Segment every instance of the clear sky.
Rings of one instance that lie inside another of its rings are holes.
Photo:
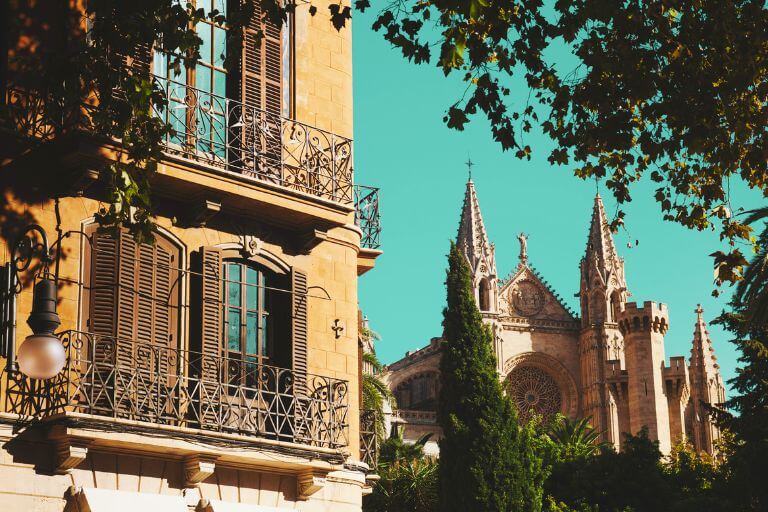
[[[584,254],[596,183],[575,178],[569,166],[550,166],[546,161],[549,139],[539,134],[528,134],[525,142],[533,148],[532,161],[520,161],[493,141],[487,124],[477,117],[463,133],[446,128],[441,120],[447,107],[463,93],[463,85],[456,80],[446,79],[436,67],[409,64],[370,28],[374,12],[363,14],[355,13],[353,36],[355,135],[355,167],[357,183],[380,187],[384,254],[378,258],[375,268],[361,278],[359,302],[373,329],[382,336],[376,348],[383,363],[392,362],[441,334],[442,309],[445,302],[444,278],[449,241],[456,237],[467,175],[465,163],[469,155],[474,163],[473,176],[490,242],[495,243],[498,275],[503,278],[517,265],[518,245],[516,235],[522,231],[530,235],[528,243],[529,261],[572,308],[578,312],[579,260]],[[625,259],[625,270],[632,301],[652,300],[669,304],[670,328],[666,337],[666,356],[689,355],[697,303],[702,303],[707,321],[717,316],[726,304],[726,297],[712,298],[713,268],[710,253],[723,248],[715,232],[693,232],[679,225],[663,221],[649,182],[635,189],[632,203],[625,206],[627,231],[615,235],[618,251]],[[733,376],[737,354],[727,335],[715,326],[708,327],[725,379]],[[732,181],[733,208],[758,206],[759,195]],[[608,214],[615,212],[615,202],[605,187],[600,187]],[[521,101],[525,101],[528,90],[518,89]],[[639,240],[638,246],[627,248],[627,242]]]

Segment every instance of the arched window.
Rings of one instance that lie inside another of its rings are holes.
[[[610,303],[611,319],[612,322],[616,322],[620,306],[619,307],[620,300],[619,291],[614,291],[611,295]]]
[[[426,411],[432,411],[436,410],[437,404],[437,376],[433,373],[425,373],[416,375],[405,382],[397,386],[394,393],[399,408]]]
[[[478,287],[479,303],[479,309],[482,311],[490,311],[490,289],[488,281],[485,277],[480,282]]]

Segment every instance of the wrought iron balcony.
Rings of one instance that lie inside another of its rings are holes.
[[[360,413],[360,460],[365,463],[374,471],[377,466],[379,450],[379,436],[377,432],[379,428],[379,418],[375,410],[362,409]]]
[[[381,245],[380,237],[381,233],[381,227],[379,205],[379,189],[360,185],[355,185],[354,189],[355,209],[355,223],[362,230],[361,247],[368,249],[379,249]]]
[[[57,377],[44,382],[30,380],[15,370],[7,372],[6,411],[28,418],[43,418],[69,412],[91,415],[96,418],[113,418],[138,422],[148,427],[162,425],[238,434],[317,447],[340,448],[348,445],[348,385],[346,381],[315,375],[299,375],[290,370],[233,359],[75,331],[67,331],[61,335],[67,354],[67,365]]]
[[[154,108],[154,113],[174,130],[162,142],[164,151],[167,155],[201,163],[226,173],[288,189],[349,206],[354,204],[353,187],[352,140],[286,117],[274,114],[232,99],[206,92],[166,78],[153,76],[156,87],[165,93],[168,105]],[[59,98],[15,88],[7,88],[2,123],[21,135],[44,141],[71,130],[98,132],[93,114],[97,100],[71,105]]]

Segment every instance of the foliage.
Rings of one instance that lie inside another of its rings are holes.
[[[632,186],[646,176],[657,185],[654,194],[664,218],[698,230],[720,226],[721,237],[732,243],[729,253],[716,252],[717,281],[736,281],[746,261],[736,242],[751,242],[751,228],[733,215],[729,194],[729,178],[739,176],[750,186],[768,194],[768,143],[764,129],[768,108],[764,98],[768,87],[768,47],[763,43],[768,25],[768,6],[755,0],[719,1],[666,0],[617,2],[608,0],[555,1],[457,0],[405,0],[384,2],[372,26],[410,62],[436,65],[447,75],[457,74],[467,85],[464,95],[447,108],[446,125],[461,131],[474,115],[483,115],[489,122],[493,138],[519,158],[530,159],[532,148],[525,144],[525,135],[536,126],[555,143],[547,158],[553,164],[573,164],[576,177],[603,179],[620,204],[630,202]],[[358,0],[355,5],[362,11],[370,6],[369,0]],[[613,221],[614,229],[624,222],[622,210]]]
[[[208,19],[219,25],[227,23],[229,44],[242,45],[243,28],[254,14],[253,2],[235,3],[225,16],[216,10],[205,11],[174,0],[146,0],[138,2],[126,2],[118,0],[93,0],[81,3],[82,12],[62,2],[12,2],[10,35],[11,55],[8,65],[14,86],[38,92],[46,101],[48,114],[64,121],[57,129],[63,132],[71,120],[83,117],[82,106],[88,105],[88,118],[97,134],[116,142],[116,162],[103,169],[107,175],[107,204],[95,216],[104,227],[128,226],[138,241],[144,242],[154,240],[150,182],[161,154],[161,140],[173,129],[152,112],[168,104],[164,93],[151,79],[147,62],[152,45],[174,57],[171,66],[178,73],[182,63],[189,68],[200,58],[199,49],[202,41],[193,28],[201,19]]]
[[[723,467],[719,466],[714,458],[707,454],[696,452],[688,442],[680,442],[672,448],[669,458],[665,461],[664,466],[674,492],[674,501],[670,509],[674,511],[686,511],[713,510],[715,506],[722,510],[726,510],[726,503],[723,495],[725,479]]]
[[[380,479],[375,485],[372,494],[364,498],[363,509],[367,512],[428,512],[437,511],[438,465],[436,461],[425,459],[400,460],[390,464],[380,465],[378,472]]]
[[[758,239],[758,251],[751,260],[744,273],[744,279],[738,284],[735,296],[736,303],[742,305],[745,320],[753,324],[764,325],[768,324],[768,208],[761,208],[749,212],[744,222],[751,225],[762,222],[763,226]]]
[[[736,376],[728,382],[737,394],[725,402],[724,407],[717,408],[714,412],[720,427],[726,429],[730,434],[726,448],[730,454],[725,464],[729,472],[729,483],[730,495],[739,510],[752,511],[768,509],[768,489],[762,482],[762,475],[768,474],[768,333],[763,322],[751,322],[747,320],[750,306],[740,304],[737,298],[732,305],[732,311],[721,316],[718,321],[734,335],[734,342],[741,353],[738,361],[742,364],[736,371]]]
[[[383,409],[384,401],[388,401],[394,405],[395,399],[387,384],[383,382],[379,376],[382,366],[375,353],[365,353],[363,356],[363,361],[370,364],[374,370],[374,373],[364,373],[362,385],[363,389],[363,408],[380,412],[380,417],[383,417]]]
[[[639,512],[663,510],[674,512],[723,511],[731,509],[725,495],[723,468],[707,455],[695,453],[690,446],[683,443],[677,445],[668,458],[663,459],[656,442],[649,439],[648,433],[645,429],[636,436],[627,435],[622,453],[616,453],[611,447],[603,446],[599,452],[579,458],[565,458],[556,463],[551,476],[547,481],[548,505],[552,511],[567,510],[614,512],[628,511]]]
[[[672,490],[665,480],[657,443],[650,440],[645,430],[637,436],[627,436],[624,449],[620,454],[610,449],[603,449],[599,455],[583,459],[564,460],[553,468],[552,476],[547,481],[546,492],[556,500],[576,509],[585,506],[596,506],[601,511],[621,511],[627,509],[638,512],[666,510]]]
[[[372,494],[364,499],[364,508],[366,512],[412,511],[427,512],[437,510],[437,461],[424,458],[424,446],[431,436],[430,434],[424,436],[415,443],[408,443],[403,440],[400,430],[395,430],[392,436],[382,444],[377,471],[380,478],[374,485]]]
[[[632,186],[647,175],[657,186],[654,193],[665,219],[699,230],[720,226],[720,235],[732,245],[728,252],[715,252],[716,281],[739,281],[746,259],[737,243],[754,242],[749,225],[734,215],[728,192],[729,178],[739,175],[749,186],[768,193],[768,148],[766,141],[768,49],[763,43],[768,25],[768,6],[755,0],[717,1],[667,0],[615,2],[608,0],[555,1],[461,0],[392,0],[383,3],[372,27],[412,62],[438,65],[446,75],[457,74],[467,85],[464,95],[446,109],[445,124],[460,131],[478,113],[488,118],[494,139],[518,157],[530,159],[532,149],[523,138],[536,125],[555,142],[548,159],[553,164],[575,164],[575,176],[602,178],[620,203],[630,202]],[[114,73],[121,60],[156,42],[190,66],[199,56],[200,40],[192,28],[202,16],[228,25],[232,44],[241,44],[243,28],[253,16],[255,2],[229,2],[229,13],[208,12],[171,0],[122,1],[98,0],[84,3],[90,31],[86,39],[80,18],[68,21],[73,33],[52,46],[47,59],[28,51],[26,73],[47,87],[60,88],[57,97],[84,99],[94,90],[99,94],[99,126],[109,136],[120,141],[125,158],[111,168],[110,204],[98,217],[105,225],[129,224],[138,238],[151,238],[152,226],[149,181],[159,156],[157,140],[171,128],[150,115],[152,104],[162,105],[166,99],[141,72]],[[281,25],[290,14],[305,7],[312,16],[319,11],[313,2],[258,0],[264,16]],[[351,7],[331,2],[327,5],[329,22],[339,31],[351,17]],[[36,19],[37,11],[27,18],[11,9],[13,43]],[[370,0],[355,0],[355,7],[362,12],[371,6]],[[618,211],[612,227],[622,225],[624,212]],[[114,89],[125,91],[124,98],[111,98]]]
[[[582,459],[596,454],[609,446],[604,442],[600,442],[600,433],[591,427],[589,418],[572,419],[559,414],[551,423],[547,431],[547,436],[552,440],[558,460],[565,460]]]
[[[400,461],[413,461],[423,459],[425,455],[424,451],[424,447],[431,437],[432,434],[426,434],[416,441],[415,443],[405,442],[399,429],[396,429],[393,433],[382,445],[379,457],[380,463],[385,465],[394,463]]]
[[[510,400],[504,396],[497,374],[490,330],[483,322],[474,300],[468,264],[457,245],[451,244],[447,277],[447,306],[444,311],[444,339],[440,369],[441,384],[437,419],[445,436],[440,440],[440,509],[444,511],[487,510],[540,510],[541,502],[533,502],[541,493],[535,489],[536,483],[537,461],[532,459],[530,439],[519,431],[516,414]]]

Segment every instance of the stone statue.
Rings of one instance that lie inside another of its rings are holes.
[[[520,250],[519,257],[520,261],[524,263],[527,262],[527,240],[528,236],[527,234],[520,232],[517,237],[519,241],[520,245]]]

